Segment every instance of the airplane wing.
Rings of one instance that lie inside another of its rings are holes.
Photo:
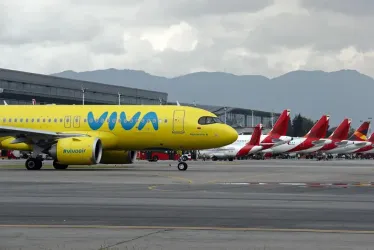
[[[54,141],[61,138],[89,136],[90,135],[84,134],[70,133],[52,132],[54,131],[38,130],[34,129],[22,128],[7,126],[0,126],[0,137],[4,137],[9,136],[15,137],[15,139],[11,143],[15,144],[18,143],[25,143],[38,144],[38,141],[42,140],[43,141]]]

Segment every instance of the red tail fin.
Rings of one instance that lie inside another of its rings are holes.
[[[304,137],[306,138],[310,138],[317,139],[324,138],[326,135],[329,123],[329,115],[323,115],[315,124],[311,129]]]
[[[374,134],[373,132],[368,140],[369,142],[374,143]]]
[[[263,128],[262,124],[258,124],[254,129],[253,134],[252,132],[251,140],[246,144],[249,145],[258,146],[260,142],[262,131],[262,126]]]
[[[352,135],[349,139],[349,140],[358,141],[366,141],[367,139],[367,134],[369,129],[370,123],[370,121],[366,121],[361,124],[361,125]]]
[[[348,136],[350,126],[351,122],[351,119],[345,118],[340,124],[329,137],[329,139],[344,140],[346,140]]]
[[[285,109],[287,110],[284,110],[276,122],[274,126],[270,132],[267,134],[270,136],[285,136],[287,132],[290,118],[290,109]]]

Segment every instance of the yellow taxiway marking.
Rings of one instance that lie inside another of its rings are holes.
[[[158,176],[168,178],[180,180],[184,182],[188,182],[186,183],[191,184],[194,182],[191,180],[183,177],[175,176],[164,175],[158,174]],[[159,185],[154,185],[148,186],[149,191],[150,190],[165,191],[173,191],[171,190],[167,190],[157,189],[157,187],[167,185],[169,184],[157,184]]]
[[[158,176],[163,177],[174,179],[179,180],[186,182],[190,184],[191,184],[194,182],[190,179],[186,178],[177,176],[173,176],[167,175],[158,174]]]
[[[252,227],[244,228],[222,227],[187,227],[182,226],[178,227],[168,226],[119,226],[97,225],[20,225],[16,225],[5,224],[0,226],[0,228],[13,228],[17,227],[30,228],[54,228],[87,229],[143,229],[154,229],[177,230],[207,230],[230,231],[252,231],[285,232],[301,232],[324,233],[338,233],[361,234],[374,234],[374,230],[358,230],[320,229],[312,229],[302,228],[298,229],[278,228],[260,228]]]
[[[219,182],[234,182],[248,178],[255,178],[260,177],[267,176],[271,174],[275,174],[273,173],[263,173],[265,174],[251,175],[250,175],[238,178],[232,178],[231,180],[227,181],[227,179],[223,180],[221,179],[217,179],[210,181],[206,182],[209,184],[213,184]]]

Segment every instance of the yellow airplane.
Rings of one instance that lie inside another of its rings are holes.
[[[28,170],[41,170],[43,158],[39,155],[46,154],[54,158],[53,165],[55,169],[65,169],[70,165],[119,164],[130,164],[134,162],[137,150],[154,150],[158,149],[173,150],[197,150],[221,147],[233,143],[238,137],[237,132],[231,127],[223,123],[212,113],[205,110],[187,106],[137,105],[125,105],[119,106],[115,105],[5,105],[0,107],[0,148],[8,150],[19,150],[33,152],[25,164]],[[184,171],[189,166],[184,162],[178,162],[178,169]]]

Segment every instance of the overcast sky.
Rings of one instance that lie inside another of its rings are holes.
[[[167,76],[175,76],[197,71],[223,71],[238,74],[259,74],[272,77],[297,69],[334,71],[345,68],[354,69],[374,77],[374,38],[373,23],[374,1],[370,0],[104,0],[0,0],[0,67],[42,73],[55,73],[66,70],[84,71],[110,68],[143,70],[152,74]]]

